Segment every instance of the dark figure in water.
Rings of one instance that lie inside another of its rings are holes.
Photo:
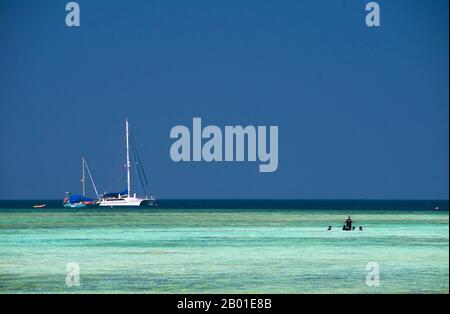
[[[348,218],[345,222],[343,229],[344,230],[348,231],[351,230],[352,230],[352,221],[351,216],[348,216]]]
[[[363,227],[361,225],[359,228],[359,231],[363,231]]]
[[[328,231],[332,230],[332,226],[328,226],[328,230],[327,228]]]

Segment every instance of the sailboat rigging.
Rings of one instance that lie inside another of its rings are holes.
[[[86,160],[83,156],[82,161],[82,176],[81,180],[82,184],[82,195],[77,195],[70,192],[66,192],[66,196],[63,201],[64,207],[71,208],[82,208],[90,205],[94,205],[98,203],[99,198],[100,198],[94,181]],[[97,199],[86,197],[86,180],[85,171],[87,171],[92,185],[96,194]]]
[[[100,198],[99,206],[106,207],[123,207],[130,206],[134,207],[144,205],[152,205],[154,200],[152,196],[148,197],[146,194],[144,197],[139,197],[134,193],[131,192],[131,171],[130,148],[131,147],[135,164],[144,193],[145,193],[144,180],[148,185],[148,181],[142,166],[138,152],[129,128],[128,118],[125,122],[126,144],[126,163],[125,167],[126,169],[127,187],[124,191],[116,193],[104,193]]]
[[[73,208],[80,208],[97,205],[103,207],[135,207],[145,205],[154,205],[155,198],[147,195],[145,187],[148,183],[147,176],[142,165],[141,159],[136,146],[134,138],[129,129],[128,118],[125,122],[126,148],[126,162],[125,166],[126,170],[126,177],[127,185],[126,189],[120,192],[111,192],[100,195],[99,194],[88,165],[84,157],[82,159],[82,176],[81,180],[82,186],[82,195],[75,195],[70,192],[66,192],[66,196],[63,202],[64,207]],[[131,193],[131,156],[134,160],[134,165],[139,178],[141,188],[145,195],[142,197],[138,197],[136,193]],[[95,199],[86,197],[86,171],[89,177],[97,198]]]

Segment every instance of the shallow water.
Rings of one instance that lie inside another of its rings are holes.
[[[0,210],[0,293],[68,293],[85,292],[108,293],[358,293],[449,293],[449,211],[334,209],[329,210],[231,208],[225,209],[165,209],[160,207],[142,210],[136,209],[123,210],[87,209],[81,210],[4,208]],[[380,287],[366,285],[366,264],[374,261],[380,265]],[[80,286],[66,286],[66,265],[75,261],[80,267]],[[364,225],[364,231],[343,232],[339,229],[348,214],[352,214],[356,226]],[[331,232],[326,230],[328,225],[336,226]]]

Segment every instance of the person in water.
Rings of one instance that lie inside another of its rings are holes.
[[[361,225],[359,228],[359,231],[363,231],[363,227]]]
[[[352,221],[351,216],[348,216],[348,218],[345,222],[344,226],[344,230],[352,230]]]
[[[328,230],[327,228],[328,231],[332,230],[332,226],[328,226]]]

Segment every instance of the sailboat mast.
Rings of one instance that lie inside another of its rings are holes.
[[[85,165],[84,156],[82,159],[82,180],[81,178],[82,184],[82,194],[84,198],[85,196],[85,170],[84,163]]]
[[[127,162],[126,166],[127,170],[127,182],[128,196],[131,196],[131,187],[130,168],[130,163],[129,144],[129,132],[128,119],[126,119],[126,144]]]

